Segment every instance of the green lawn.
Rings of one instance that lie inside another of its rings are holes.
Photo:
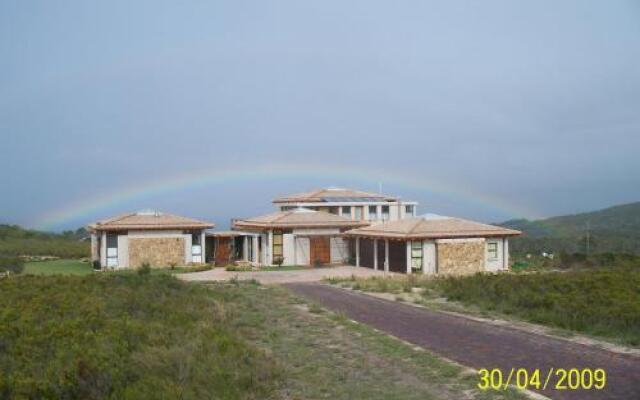
[[[341,285],[364,291],[397,293],[410,292],[413,287],[423,288],[422,300],[427,304],[437,304],[430,300],[444,297],[463,305],[469,309],[523,320],[569,331],[607,338],[633,346],[640,346],[640,272],[640,268],[618,267],[560,272],[546,272],[526,274],[479,274],[472,276],[429,279],[414,276],[395,278],[381,278],[332,281]]]
[[[308,304],[281,287],[265,287],[252,283],[187,284],[167,275],[94,274],[90,276],[17,276],[0,280],[3,305],[0,309],[0,394],[5,398],[135,399],[139,398],[226,399],[452,399],[524,398],[515,391],[481,392],[476,388],[477,377],[458,366],[312,304]]]
[[[95,273],[92,268],[90,262],[83,262],[79,260],[70,260],[61,259],[61,260],[33,262],[26,262],[23,274],[43,275],[87,275]],[[169,268],[151,268],[151,275],[168,275],[176,273],[180,273],[195,272],[209,267],[177,267],[173,269]],[[112,271],[107,273],[127,274],[134,273],[136,269],[124,269],[126,270]]]
[[[71,260],[61,259],[59,260],[48,261],[30,262],[25,263],[24,274],[45,275],[57,275],[61,274],[68,275],[86,275],[94,273],[90,262],[83,262],[79,260]]]

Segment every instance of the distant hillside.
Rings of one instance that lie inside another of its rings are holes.
[[[68,231],[61,234],[49,233],[32,230],[27,230],[15,225],[4,225],[0,224],[0,255],[31,256],[55,256],[63,258],[77,258],[88,257],[90,252],[90,244],[82,239],[87,238],[87,232],[82,228],[75,231]]]
[[[572,215],[554,217],[542,220],[531,221],[523,219],[512,220],[501,223],[499,225],[523,231],[525,236],[512,241],[512,250],[516,252],[532,252],[551,251],[556,252],[563,251],[571,253],[585,253],[587,249],[587,233],[589,233],[589,251],[593,253],[600,253],[611,252],[640,254],[640,202],[616,206],[597,211]]]

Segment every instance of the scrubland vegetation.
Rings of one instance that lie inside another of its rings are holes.
[[[169,276],[98,274],[84,277],[61,276],[49,277],[23,276],[0,280],[0,291],[3,300],[0,309],[0,398],[100,399],[109,398],[175,398],[262,399],[272,394],[278,378],[278,370],[264,352],[238,337],[231,329],[224,306],[212,299],[207,288],[184,284]]]
[[[0,398],[91,399],[349,399],[359,398],[376,399],[518,399],[524,397],[511,389],[497,394],[477,390],[477,377],[460,367],[312,304],[307,304],[282,287],[263,287],[254,282],[240,283],[236,281],[208,285],[188,284],[169,276],[135,273],[111,274],[98,273],[87,276],[16,276],[0,279],[0,291],[3,301],[0,307]]]
[[[82,228],[74,232],[70,231],[60,234],[42,232],[24,229],[13,225],[0,225],[0,254],[8,256],[53,256],[63,258],[81,258],[90,256],[90,242],[80,240],[88,234]]]
[[[409,292],[418,288],[422,299],[427,303],[442,297],[473,309],[515,318],[556,328],[610,339],[634,346],[640,346],[640,270],[639,266],[569,270],[561,272],[539,272],[519,274],[480,274],[464,277],[425,278],[413,276],[393,278],[354,279],[345,281],[336,280],[332,282],[359,290],[395,293]]]

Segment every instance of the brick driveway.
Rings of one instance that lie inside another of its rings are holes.
[[[432,351],[437,354],[475,369],[486,368],[500,368],[508,374],[511,368],[541,369],[544,377],[549,368],[579,368],[605,368],[607,375],[606,387],[602,390],[556,390],[548,388],[539,392],[553,399],[640,399],[640,357],[615,353],[593,347],[514,329],[492,325],[462,317],[419,308],[317,283],[292,283],[284,285],[299,294],[334,310],[343,312],[350,318]]]

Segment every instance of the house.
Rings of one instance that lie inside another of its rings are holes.
[[[247,251],[245,259],[256,265],[271,265],[275,264],[294,265],[338,264],[347,262],[349,257],[348,247],[341,234],[350,229],[368,225],[369,223],[322,211],[299,207],[294,209],[289,209],[247,219],[239,219],[232,221],[233,229],[242,231],[252,235],[250,243],[245,247]]]
[[[273,200],[273,204],[281,211],[286,211],[302,207],[313,210],[326,212],[358,221],[374,222],[381,221],[392,221],[415,216],[417,203],[412,201],[404,201],[397,197],[340,188],[326,188],[280,197]]]
[[[380,270],[407,273],[442,274],[466,274],[485,271],[508,270],[508,238],[520,235],[518,231],[457,218],[428,214],[424,216],[376,224],[351,230],[344,233],[344,237],[352,240],[351,248],[355,255],[355,265]]]
[[[180,216],[148,210],[127,214],[90,224],[88,228],[91,233],[91,252],[93,261],[99,261],[102,268],[112,268],[116,269],[132,267],[136,268],[146,263],[153,267],[157,267],[192,264],[201,264],[205,262],[202,245],[205,241],[205,230],[213,228],[214,224]]]

